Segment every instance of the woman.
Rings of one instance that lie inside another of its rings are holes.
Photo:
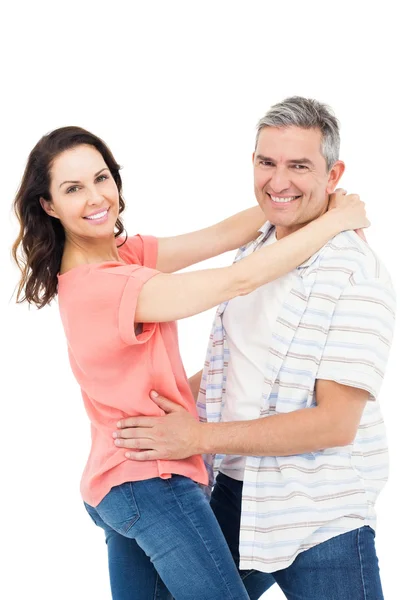
[[[132,462],[126,459],[124,450],[114,446],[112,433],[118,420],[129,415],[156,415],[158,410],[149,397],[149,390],[156,389],[195,414],[195,406],[180,358],[175,320],[196,314],[240,294],[245,294],[295,268],[340,231],[368,226],[363,204],[351,198],[301,230],[229,267],[176,274],[172,272],[250,241],[263,221],[259,209],[252,209],[205,230],[177,237],[160,239],[137,236],[121,241],[123,228],[120,218],[124,205],[119,167],[103,140],[76,126],[56,130],[42,138],[31,152],[15,204],[22,231],[14,245],[14,256],[23,270],[17,298],[44,307],[58,294],[60,311],[68,343],[71,366],[80,385],[92,432],[92,449],[82,478],[81,491],[85,505],[94,522],[105,530],[108,547],[111,586],[114,599],[170,598],[164,583],[176,600],[240,599],[248,598],[219,527],[197,483],[208,482],[201,456],[175,461]],[[130,553],[125,553],[128,538]],[[21,248],[24,262],[18,257]]]

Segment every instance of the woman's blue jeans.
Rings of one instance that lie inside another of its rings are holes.
[[[340,535],[300,553],[289,567],[270,574],[254,570],[240,572],[251,600],[256,600],[276,582],[288,600],[383,600],[383,596],[374,541],[375,533],[368,525]],[[239,537],[242,491],[242,483],[219,473],[211,498],[211,505],[227,541],[236,564],[239,565]]]
[[[108,552],[110,580],[113,600],[172,600],[230,600],[245,600],[249,599],[221,530],[207,500],[197,484],[185,477],[175,475],[168,479],[156,478],[115,486],[95,508],[85,504],[87,510],[95,523],[105,531]]]

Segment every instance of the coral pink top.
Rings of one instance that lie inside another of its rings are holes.
[[[79,266],[59,276],[59,308],[68,344],[71,367],[81,389],[86,410],[91,422],[92,444],[90,453],[81,481],[81,495],[88,504],[96,506],[112,487],[127,481],[135,481],[157,477],[168,478],[173,474],[181,474],[205,485],[208,480],[201,456],[194,456],[184,460],[157,460],[142,462],[131,461],[125,457],[126,449],[116,448],[112,435],[118,420],[133,415],[157,416],[164,414],[149,397],[149,392],[153,389],[181,405],[197,417],[195,405],[180,357],[176,323],[144,323],[140,333],[135,333],[134,325],[137,300],[143,284],[158,273],[155,269],[157,257],[157,238],[137,236],[129,239],[118,251],[122,262],[109,262]]]

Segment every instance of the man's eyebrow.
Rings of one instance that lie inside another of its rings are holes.
[[[67,183],[72,184],[76,184],[80,183],[80,181],[68,180],[66,180],[60,184],[59,188],[61,188],[61,186]],[[96,174],[95,172],[94,178],[95,178],[101,174],[104,170],[109,170],[108,167],[104,167],[99,171]]]
[[[265,156],[260,154],[257,154],[256,156],[256,160],[263,160],[269,162],[275,162],[274,159]]]
[[[313,167],[314,167],[314,163],[309,159],[305,157],[297,159],[291,159],[287,161],[287,164],[292,165],[298,165],[296,164],[307,165]],[[256,155],[256,160],[259,161],[263,161],[268,162],[275,163],[275,160],[273,158],[269,157],[259,154]]]
[[[314,164],[310,159],[306,158],[302,158],[298,159],[292,159],[287,162],[290,164],[303,164],[311,166],[314,166]]]

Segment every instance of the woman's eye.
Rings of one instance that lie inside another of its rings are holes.
[[[66,193],[68,193],[66,194],[72,193],[78,190],[79,189],[78,186],[72,186],[68,188]]]
[[[101,182],[108,179],[108,176],[104,174],[102,175],[100,175],[97,179],[98,182]]]

